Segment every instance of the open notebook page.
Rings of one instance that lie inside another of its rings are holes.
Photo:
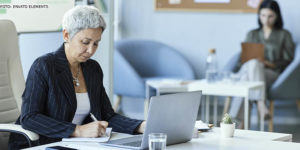
[[[63,138],[62,141],[67,142],[105,142],[109,141],[111,135],[112,129],[113,128],[106,128],[106,135],[101,137],[93,138],[80,138],[76,137],[70,138]]]

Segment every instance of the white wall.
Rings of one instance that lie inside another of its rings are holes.
[[[20,34],[19,37],[20,55],[22,64],[23,72],[25,79],[27,79],[27,76],[31,66],[35,59],[47,53],[53,52],[57,50],[61,45],[63,42],[62,33],[60,32],[46,32],[44,33],[28,33]]]
[[[182,12],[176,11],[170,12],[154,11],[154,0],[122,0],[121,33],[121,37],[124,38],[149,39],[160,41],[174,47],[184,55],[191,63],[196,72],[198,78],[202,78],[204,74],[205,64],[205,59],[210,48],[216,48],[219,61],[219,68],[222,68],[230,58],[233,55],[240,50],[240,44],[245,38],[246,34],[248,31],[257,27],[257,14],[235,13],[223,13],[189,12]],[[278,0],[280,4],[286,28],[291,31],[295,41],[300,43],[300,0]]]

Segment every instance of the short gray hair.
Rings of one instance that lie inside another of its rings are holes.
[[[69,34],[69,38],[72,39],[75,35],[77,33],[82,30],[90,28],[97,28],[101,27],[103,31],[106,27],[106,24],[98,9],[93,6],[88,6],[84,5],[86,6],[77,6],[67,11],[64,15],[62,23],[63,29],[65,29],[67,30]]]

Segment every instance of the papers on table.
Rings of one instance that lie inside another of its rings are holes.
[[[107,128],[106,131],[106,135],[101,137],[95,138],[76,138],[78,137],[72,138],[63,138],[62,141],[67,142],[96,142],[101,143],[109,141],[111,135],[112,129],[113,128]]]
[[[172,86],[170,87],[175,86],[180,86],[182,84],[182,80],[170,79],[164,79],[159,81],[162,86],[165,86],[167,87],[170,86],[168,87]]]
[[[247,5],[250,7],[254,8],[258,8],[261,0],[248,0]]]
[[[231,0],[194,0],[195,3],[230,3]]]
[[[207,123],[203,123],[201,120],[197,120],[199,121],[196,121],[195,125],[196,126],[194,127],[200,131],[205,131],[210,129]]]
[[[153,87],[167,88],[169,87],[173,88],[174,87],[183,87],[191,82],[192,81],[186,80],[170,79],[162,79],[160,80],[148,80],[147,83],[148,84],[152,86]]]
[[[181,2],[181,0],[169,0],[169,2],[168,0],[169,4],[180,4]]]

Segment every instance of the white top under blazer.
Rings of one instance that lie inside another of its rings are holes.
[[[88,114],[89,116],[90,110],[90,101],[88,95],[88,93],[76,93],[77,104],[77,108],[73,119],[72,122],[73,123],[79,125],[81,125],[84,120],[85,119]]]

